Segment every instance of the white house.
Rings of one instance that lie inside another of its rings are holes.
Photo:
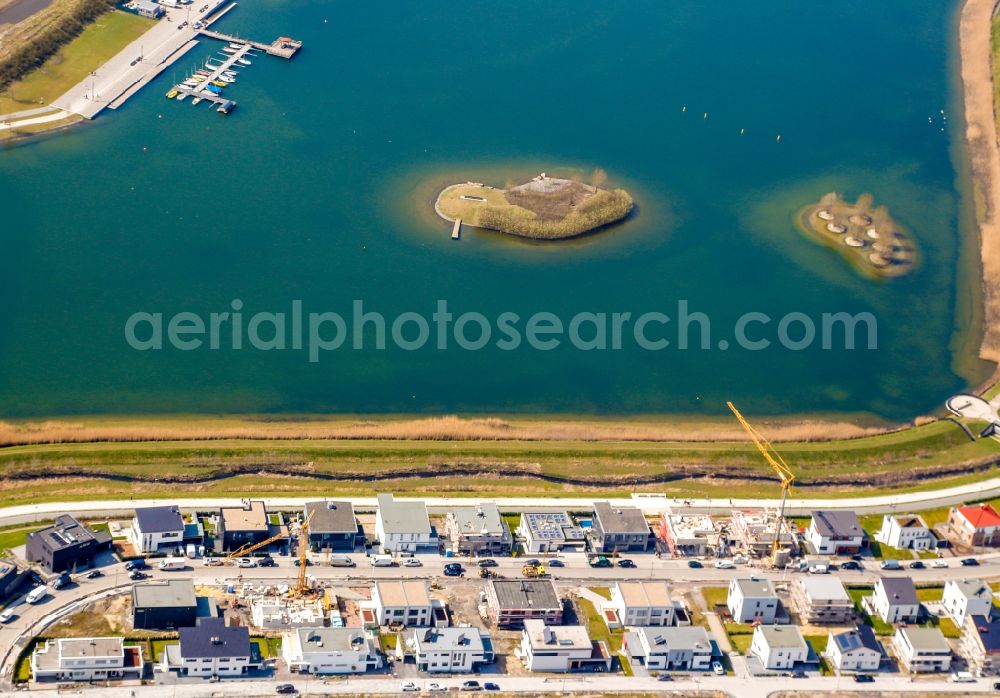
[[[412,627],[428,627],[434,625],[434,606],[425,581],[411,580],[380,580],[375,582],[372,600],[379,625],[396,624]]]
[[[855,512],[846,510],[836,510],[834,511],[816,511],[812,513],[812,518],[806,533],[806,539],[817,554],[854,554],[860,552],[864,539],[864,531]]]
[[[35,680],[86,681],[129,678],[140,679],[143,668],[143,659],[140,647],[125,647],[122,637],[102,637],[98,638],[67,638],[46,640],[35,648],[31,657],[31,671]]]
[[[888,515],[883,516],[882,527],[875,536],[876,540],[885,545],[899,549],[925,550],[937,548],[937,540],[920,515]]]
[[[137,551],[143,553],[155,553],[163,546],[169,546],[175,548],[182,545],[185,525],[177,506],[156,506],[136,509],[135,515],[131,524],[131,536],[133,544]]]
[[[718,653],[706,630],[698,625],[686,627],[648,627],[630,628],[623,636],[621,653],[635,663],[645,667],[647,671],[702,671],[710,669],[712,660]]]
[[[945,584],[942,601],[945,609],[959,627],[963,627],[967,616],[974,615],[990,617],[992,610],[993,593],[989,585],[978,579],[966,579],[964,580],[950,580]]]
[[[467,673],[479,670],[480,666],[494,662],[494,654],[492,641],[488,632],[469,627],[459,628],[430,628],[413,630],[411,643],[414,648],[417,668],[421,671],[433,673]]]
[[[523,540],[525,552],[534,554],[541,553],[551,553],[560,551],[583,552],[586,548],[586,536],[582,528],[575,524],[569,513],[565,511],[548,511],[546,512],[525,512],[521,514],[516,532]]]
[[[771,582],[765,579],[749,578],[733,578],[730,583],[727,598],[727,606],[734,621],[738,623],[749,623],[758,622],[766,624],[774,624],[777,615],[779,601]]]
[[[252,661],[252,651],[248,628],[244,626],[226,626],[223,618],[198,618],[196,627],[179,628],[179,643],[166,645],[161,664],[163,670],[175,670],[182,676],[213,677],[231,677],[245,675],[255,665]]]
[[[387,552],[438,552],[438,537],[436,531],[430,522],[424,501],[396,501],[391,493],[377,495],[378,509],[376,517],[375,534],[383,550]]]
[[[952,656],[950,647],[939,628],[925,628],[906,626],[898,629],[893,639],[897,657],[905,668],[912,673],[942,672],[950,670]]]
[[[809,648],[797,626],[757,625],[754,630],[749,651],[751,655],[757,657],[766,670],[780,670],[791,669],[798,663],[804,662],[808,659]]]
[[[677,617],[678,603],[672,598],[667,583],[662,581],[628,581],[626,582],[617,582],[611,590],[611,598],[604,606],[604,611],[613,610],[617,616],[620,624],[626,626],[670,626],[678,624]]]
[[[291,630],[283,634],[281,650],[282,655],[290,671],[315,674],[352,674],[378,670],[382,667],[383,661],[372,638],[358,628],[312,627]]]
[[[885,623],[895,623],[914,622],[918,618],[920,605],[912,579],[905,577],[882,577],[876,583],[872,596],[865,598],[869,603],[870,609],[880,617]]]
[[[798,606],[802,622],[812,624],[844,624],[854,616],[854,604],[840,579],[832,575],[803,575],[792,582],[792,597]]]
[[[826,654],[834,668],[839,672],[855,672],[878,671],[883,655],[883,650],[872,629],[866,625],[862,625],[853,630],[838,633],[830,632],[827,640]]]
[[[547,626],[541,619],[526,619],[524,623],[520,648],[520,655],[526,668],[533,672],[555,672],[564,673],[581,669],[602,667],[606,670],[610,669],[613,660],[604,641],[592,642],[585,627],[580,625],[566,626]]]

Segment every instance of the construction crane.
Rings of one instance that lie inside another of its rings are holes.
[[[780,545],[781,536],[784,525],[784,515],[787,497],[790,493],[792,484],[795,478],[794,473],[782,457],[773,447],[768,440],[755,429],[743,416],[732,402],[727,401],[727,405],[745,430],[749,435],[757,449],[779,477],[782,494],[778,520],[771,550],[772,561],[776,560]]]
[[[230,562],[237,558],[243,557],[259,549],[267,546],[286,537],[280,533],[255,544],[245,544],[236,550],[228,554],[222,558],[223,562]]]
[[[303,596],[309,589],[306,578],[308,561],[308,532],[311,519],[315,513],[314,509],[305,519],[300,526],[297,534],[298,538],[298,557],[299,567],[296,585],[292,593],[293,596]]]

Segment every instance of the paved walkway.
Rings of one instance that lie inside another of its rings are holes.
[[[42,106],[44,107],[33,108],[5,114],[0,114],[0,122],[6,121],[10,121],[18,119],[31,117],[52,112],[55,108],[51,106]]]
[[[62,120],[70,116],[70,114],[62,110],[57,111],[41,116],[13,121],[0,121],[0,131],[14,129],[35,124],[47,123]]]

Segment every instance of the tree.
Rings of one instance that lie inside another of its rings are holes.
[[[595,193],[607,180],[607,173],[601,168],[595,168],[591,175],[591,184]]]

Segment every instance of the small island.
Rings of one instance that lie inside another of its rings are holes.
[[[875,207],[872,194],[862,194],[853,205],[838,194],[831,192],[823,196],[818,204],[809,206],[801,210],[797,219],[798,227],[810,237],[836,249],[843,256],[861,273],[878,278],[889,278],[903,276],[916,266],[916,248],[910,235],[894,222],[885,206]]]
[[[606,190],[599,187],[604,180],[603,171],[597,170],[592,178],[592,184],[585,184],[578,178],[571,179],[552,177],[543,172],[526,183],[501,189],[477,182],[469,182],[448,186],[439,194],[434,209],[442,218],[455,223],[453,237],[457,238],[459,225],[469,225],[536,240],[560,240],[580,236],[621,220],[628,216],[633,207],[632,197],[623,189]]]

